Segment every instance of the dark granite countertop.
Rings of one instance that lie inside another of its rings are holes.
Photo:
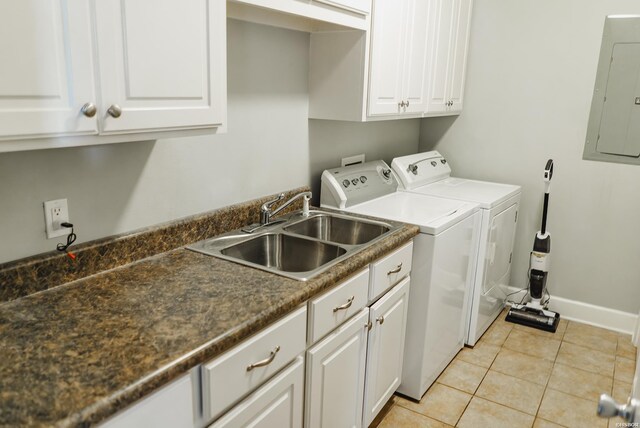
[[[359,252],[308,282],[297,281],[183,249],[177,249],[25,297],[0,304],[0,426],[89,426],[108,417],[196,366],[213,358],[289,312],[314,295],[331,287],[386,253],[400,246],[418,233],[417,226],[406,226],[366,249]]]

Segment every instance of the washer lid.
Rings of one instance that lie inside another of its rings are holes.
[[[521,186],[450,177],[446,179],[427,185],[411,189],[410,191],[421,194],[466,201],[471,201],[479,204],[482,209],[490,209],[496,206],[521,192]]]
[[[418,225],[423,233],[435,235],[445,230],[476,212],[479,206],[475,203],[435,197],[406,192],[398,192],[350,207],[345,211]]]

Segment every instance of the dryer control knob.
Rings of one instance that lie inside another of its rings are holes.
[[[349,180],[346,179],[342,181],[343,186],[346,188],[351,184]]]
[[[431,161],[431,165],[434,167],[438,166],[437,165],[437,162],[435,161]]]

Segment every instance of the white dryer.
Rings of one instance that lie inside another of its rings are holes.
[[[436,151],[431,151],[397,158],[392,161],[392,168],[399,178],[403,190],[414,193],[477,203],[481,209],[481,221],[478,259],[476,264],[472,297],[470,301],[467,333],[465,342],[472,347],[500,313],[504,306],[510,279],[512,256],[521,192],[521,186],[487,182],[451,177],[451,169],[445,158]]]
[[[398,391],[418,400],[464,345],[468,322],[467,317],[468,300],[470,296],[478,245],[480,214],[478,204],[398,191],[398,182],[388,165],[383,160],[323,171],[321,182],[321,206],[391,220],[418,225],[421,231],[414,239],[409,304],[402,381]]]

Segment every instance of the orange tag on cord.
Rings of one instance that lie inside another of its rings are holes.
[[[76,260],[76,256],[75,254],[71,252],[67,252],[68,257],[75,261]]]

